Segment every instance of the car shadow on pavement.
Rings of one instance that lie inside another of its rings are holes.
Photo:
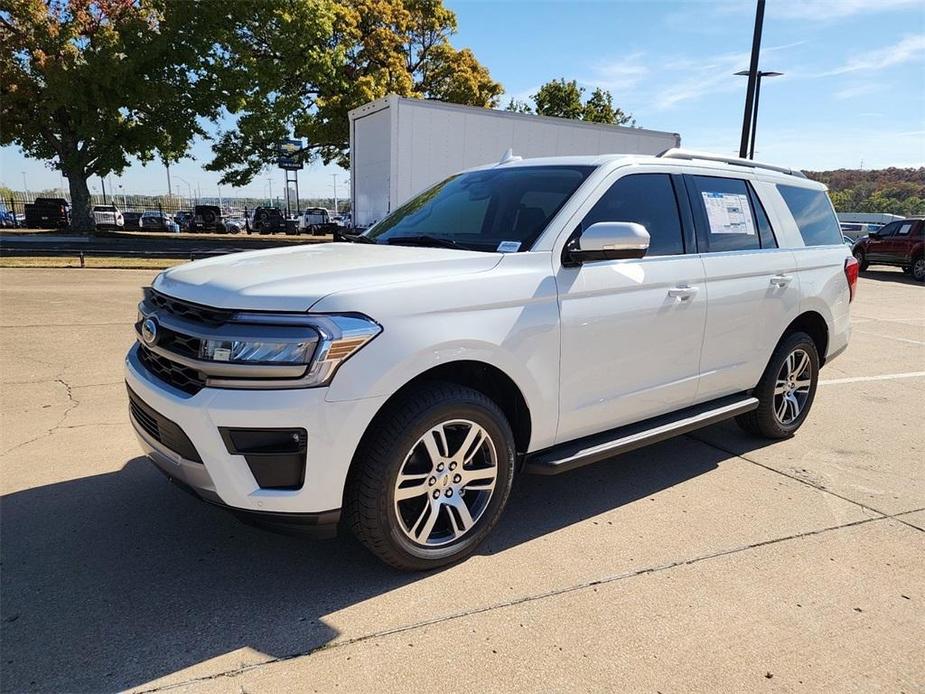
[[[923,286],[923,283],[916,280],[910,275],[903,272],[897,268],[879,268],[877,269],[869,269],[860,273],[860,277],[865,279],[909,285],[914,286]]]
[[[112,691],[135,687],[238,649],[250,648],[274,659],[304,653],[330,642],[339,634],[325,623],[325,616],[433,574],[402,574],[383,565],[347,536],[327,542],[274,534],[238,523],[230,514],[197,501],[168,483],[144,457],[130,459],[120,471],[52,484],[6,495],[2,500],[2,667],[4,691]],[[504,518],[480,552],[495,554],[711,471],[727,456],[717,450],[693,444],[680,456],[670,442],[553,478],[525,475],[519,480]]]

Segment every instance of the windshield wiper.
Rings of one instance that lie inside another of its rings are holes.
[[[376,241],[364,235],[338,231],[335,231],[335,241],[344,241],[354,243],[376,244]]]
[[[412,236],[398,236],[387,239],[387,243],[394,245],[431,246],[446,248],[460,248],[459,244],[454,240],[428,235],[414,235]]]

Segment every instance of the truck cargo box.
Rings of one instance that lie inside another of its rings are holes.
[[[520,157],[622,153],[631,154],[655,154],[680,145],[680,134],[524,114],[390,95],[350,111],[351,195],[354,226],[365,227],[373,224],[415,194],[458,171],[498,161],[509,148]]]

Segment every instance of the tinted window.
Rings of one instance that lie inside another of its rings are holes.
[[[694,213],[696,217],[699,236],[699,248],[701,252],[716,252],[759,249],[761,245],[754,206],[745,180],[716,177],[690,176]],[[762,209],[761,213],[766,227],[766,234],[771,235],[770,225]]]
[[[792,186],[778,185],[778,189],[795,220],[806,246],[812,246],[842,243],[841,232],[834,212],[827,196],[824,191]]]
[[[903,236],[909,235],[914,225],[914,222],[903,222],[899,227],[897,233],[898,235]]]
[[[471,172],[451,177],[407,202],[367,232],[365,236],[379,243],[433,245],[450,242],[467,249],[494,251],[505,241],[510,249],[528,250],[556,213],[592,171],[594,167],[574,166],[517,166]]]
[[[892,236],[896,231],[899,227],[899,223],[895,222],[894,223],[888,224],[880,228],[872,231],[877,233],[881,238]]]
[[[749,185],[754,212],[758,227],[760,244],[762,248],[774,248],[778,247],[771,225],[761,202],[753,188]]]
[[[650,234],[650,245],[646,256],[677,255],[684,253],[681,224],[675,192],[668,174],[633,174],[619,179],[600,199],[581,222],[582,231],[597,222],[634,222],[644,225]]]

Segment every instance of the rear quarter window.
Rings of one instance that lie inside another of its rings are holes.
[[[797,225],[806,246],[835,245],[842,243],[842,237],[840,227],[828,197],[824,191],[794,186],[777,185],[777,189],[783,198]]]

